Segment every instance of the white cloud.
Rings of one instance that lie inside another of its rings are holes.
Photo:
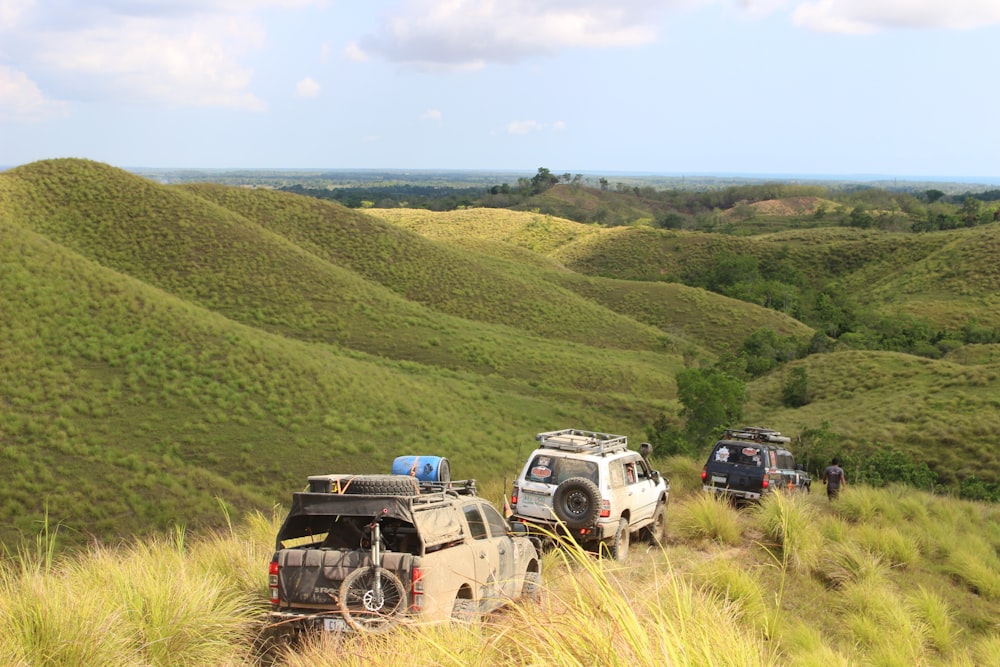
[[[378,30],[350,47],[350,53],[429,68],[477,69],[491,63],[513,63],[532,57],[554,53],[566,48],[606,48],[640,46],[655,40],[655,19],[666,7],[696,4],[705,0],[620,0],[612,3],[605,0],[414,0],[403,0],[392,13],[384,15]]]
[[[864,33],[893,28],[922,28],[971,29],[1000,23],[1000,3],[995,0],[818,0],[799,4],[792,15],[796,24],[815,30],[831,32]]]
[[[747,0],[736,0],[742,9],[753,14],[765,14],[791,6],[793,23],[797,26],[816,31],[855,34],[867,34],[889,29],[971,29],[1000,24],[1000,2],[995,0]]]
[[[534,132],[540,131],[544,128],[541,123],[535,120],[516,120],[509,123],[507,127],[508,134],[517,135],[525,135]]]
[[[47,99],[42,93],[38,87],[24,72],[18,71],[6,66],[0,65],[0,118],[21,121],[31,121],[66,115],[68,111],[68,106],[65,102]]]
[[[264,109],[264,103],[249,90],[254,72],[241,63],[241,58],[265,44],[265,26],[254,12],[265,8],[294,9],[309,5],[324,4],[325,0],[93,0],[75,4],[60,0],[0,0],[0,40],[5,47],[0,56],[0,63],[16,66],[36,81],[44,81],[41,92],[51,97],[78,100],[106,97],[142,102],[183,106],[211,106],[255,110]]]
[[[307,76],[296,84],[295,91],[297,97],[304,98],[314,98],[319,95],[321,88],[320,84],[310,77]]]
[[[442,111],[435,109],[428,109],[420,116],[420,120],[425,121],[441,121],[443,117]]]
[[[370,59],[367,53],[355,42],[351,42],[345,47],[344,51],[345,57],[349,60],[356,62],[366,62]]]
[[[567,128],[567,124],[564,121],[560,120],[553,123],[553,129],[557,131],[563,131]]]

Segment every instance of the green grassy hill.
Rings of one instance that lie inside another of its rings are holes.
[[[62,524],[67,542],[223,521],[219,503],[241,510],[283,502],[308,474],[339,471],[385,471],[397,455],[417,453],[448,455],[455,475],[498,480],[513,474],[535,431],[572,426],[625,433],[638,443],[654,418],[677,415],[675,373],[689,363],[705,363],[739,346],[748,332],[764,326],[808,340],[814,330],[784,314],[665,280],[694,262],[708,262],[719,247],[763,253],[780,248],[818,277],[862,284],[865,270],[883,281],[868,296],[892,306],[892,277],[910,286],[908,304],[934,295],[918,287],[956,260],[982,261],[975,244],[992,238],[990,228],[908,238],[818,229],[742,239],[637,228],[605,229],[535,214],[480,210],[414,217],[406,212],[361,212],[287,193],[211,185],[165,186],[89,160],[52,160],[0,173],[0,455],[9,473],[0,494],[0,541],[34,534],[47,511],[51,525]],[[938,465],[966,472],[969,454],[992,444],[984,419],[995,416],[1000,363],[991,352],[964,349],[936,362],[899,355],[815,356],[805,359],[815,390],[815,401],[797,412],[779,406],[781,371],[752,383],[748,418],[790,431],[828,421],[853,443],[891,441]],[[983,320],[993,292],[985,293],[989,274],[961,264],[948,270],[947,296],[964,291],[968,309]],[[930,442],[947,434],[947,448],[927,453]],[[913,273],[920,257],[927,257],[928,274]],[[983,471],[995,479],[1000,462],[993,459]]]

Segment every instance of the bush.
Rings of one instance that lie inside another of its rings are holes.
[[[787,407],[796,408],[809,404],[808,377],[806,368],[800,366],[791,369],[790,376],[786,381],[782,388],[782,403]]]

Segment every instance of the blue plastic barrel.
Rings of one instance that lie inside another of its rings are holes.
[[[404,455],[396,458],[392,466],[392,474],[414,476],[418,481],[437,482],[450,482],[450,464],[446,458],[437,456]]]

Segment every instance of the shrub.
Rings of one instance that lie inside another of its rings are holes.
[[[708,493],[701,493],[684,502],[675,505],[673,521],[668,524],[674,527],[679,534],[686,539],[715,541],[724,544],[734,545],[740,543],[741,533],[739,514],[736,509],[724,498]]]

